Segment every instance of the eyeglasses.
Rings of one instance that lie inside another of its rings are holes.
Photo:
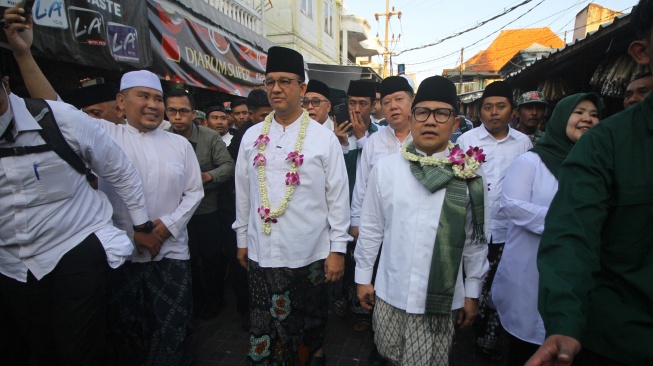
[[[428,108],[424,107],[415,107],[412,112],[413,118],[418,122],[426,122],[432,113],[436,122],[441,123],[446,123],[450,118],[455,111],[453,109],[443,108],[437,108],[432,110]]]
[[[266,80],[264,83],[265,89],[270,90],[274,88],[275,84],[278,84],[282,89],[286,89],[290,86],[291,82],[295,80],[299,83],[303,82],[303,80],[297,79],[285,78],[281,78],[277,80]]]
[[[303,108],[307,108],[310,103],[315,108],[319,107],[320,103],[323,102],[329,102],[329,100],[313,99],[302,99],[301,104]]]
[[[193,111],[185,108],[180,109],[170,108],[166,108],[165,110],[167,114],[171,116],[175,116],[178,112],[182,117],[185,117],[189,115]]]

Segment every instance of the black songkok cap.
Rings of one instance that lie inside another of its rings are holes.
[[[285,47],[273,46],[268,51],[268,56],[266,70],[266,74],[274,72],[286,72],[295,74],[299,76],[300,80],[304,80],[304,60],[301,54],[294,50]]]
[[[330,90],[328,86],[322,82],[318,80],[314,79],[311,79],[308,83],[306,93],[307,93],[311,92],[320,94],[326,98],[326,99],[330,99]]]
[[[368,81],[358,80],[351,80],[348,87],[347,94],[348,96],[363,97],[369,97],[373,101],[376,97],[376,88],[374,83]]]
[[[411,107],[414,108],[419,103],[425,101],[437,101],[450,104],[457,114],[457,93],[456,88],[452,81],[441,76],[433,76],[423,80],[420,84]]]
[[[406,79],[400,76],[391,76],[384,79],[381,84],[380,98],[382,99],[386,96],[397,92],[404,91],[412,94],[414,91],[411,87]]]
[[[514,105],[512,90],[512,87],[508,82],[504,81],[497,81],[488,85],[485,89],[482,95],[481,100],[481,105],[486,97],[503,97],[507,98],[510,102],[513,107]]]
[[[119,91],[116,84],[109,82],[105,83],[97,84],[73,90],[67,93],[62,98],[64,101],[75,106],[76,108],[81,109],[93,105],[104,102],[116,100],[116,96]]]

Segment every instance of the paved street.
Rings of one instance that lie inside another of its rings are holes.
[[[196,327],[197,353],[197,366],[243,365],[245,358],[245,350],[248,334],[241,328],[239,315],[235,309],[235,305],[231,304],[226,306],[216,318],[209,320],[199,320]],[[353,317],[341,318],[330,312],[326,335],[326,342],[325,351],[328,365],[364,366],[368,364],[366,360],[372,345],[372,331],[360,332],[353,331],[351,325]],[[234,300],[231,294],[226,300]]]
[[[248,334],[240,327],[240,318],[233,303],[235,299],[229,290],[226,300],[228,304],[216,318],[209,320],[198,320],[196,329],[197,351],[196,366],[243,365],[245,360],[245,350]],[[353,316],[342,318],[338,317],[331,310],[327,327],[325,353],[327,357],[327,366],[368,366],[367,358],[373,343],[371,331],[363,332],[357,332],[352,329]],[[473,337],[472,332],[463,332],[455,336],[451,362],[451,366],[501,366],[501,363],[491,363],[471,346]]]

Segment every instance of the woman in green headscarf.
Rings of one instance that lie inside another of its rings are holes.
[[[544,227],[545,216],[558,187],[557,175],[560,166],[580,137],[599,122],[600,96],[594,93],[581,93],[566,97],[557,104],[547,125],[546,133],[532,150],[516,158],[508,170],[504,179],[501,203],[501,208],[509,220],[508,233],[502,259],[494,280],[491,296],[503,326],[508,333],[509,343],[508,365],[523,365],[545,340],[545,329],[538,311],[538,290],[539,276],[536,263],[538,247]]]

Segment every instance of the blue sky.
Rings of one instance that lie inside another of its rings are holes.
[[[465,61],[489,46],[499,33],[499,29],[507,25],[506,29],[548,26],[562,38],[567,30],[566,43],[571,42],[576,14],[593,1],[547,0],[533,0],[503,16],[484,25],[477,29],[443,42],[438,45],[418,50],[405,52],[393,58],[393,65],[396,73],[396,64],[405,63],[407,73],[416,73],[418,82],[431,75],[441,75],[442,69],[452,68],[460,63],[460,49],[465,46],[464,57]],[[390,6],[403,13],[400,21],[396,16],[391,17],[389,34],[397,36],[401,33],[400,42],[389,46],[390,50],[398,53],[407,49],[431,43],[476,25],[481,22],[504,12],[504,10],[522,3],[525,0],[502,0],[498,1],[486,0],[390,0]],[[385,18],[380,17],[377,24],[373,13],[384,13],[386,5],[386,0],[345,0],[346,14],[353,14],[366,18],[371,27],[371,37],[378,35],[383,42],[385,27]],[[593,3],[615,10],[627,13],[639,0],[598,0]],[[467,47],[495,32],[490,37],[470,47]],[[382,64],[382,57],[378,56],[376,61]]]

